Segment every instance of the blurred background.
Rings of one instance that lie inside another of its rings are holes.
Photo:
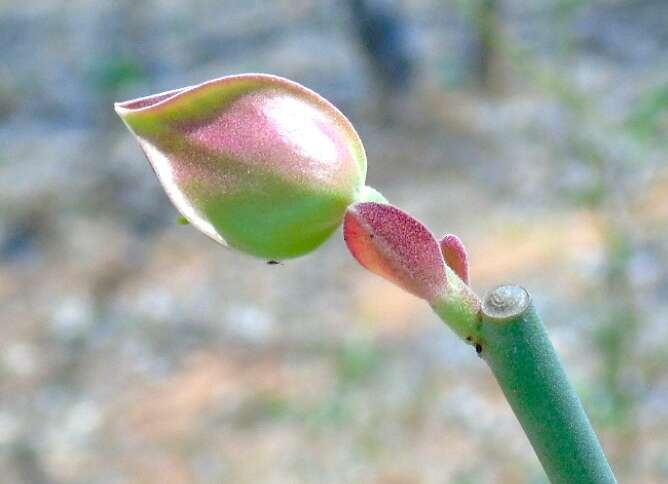
[[[235,73],[257,71],[287,76],[325,95],[350,117],[366,143],[370,183],[439,234],[458,233],[471,251],[473,287],[481,294],[499,283],[516,282],[530,289],[622,483],[668,483],[668,3],[664,0],[66,0],[5,0],[0,3],[0,472],[2,483],[545,483],[538,461],[484,363],[420,302],[356,265],[338,235],[310,256],[275,266],[225,250],[191,228],[181,225],[138,146],[112,110],[112,103]]]

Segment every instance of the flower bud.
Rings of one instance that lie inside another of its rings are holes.
[[[259,74],[245,74],[217,79],[198,85],[115,104],[116,111],[137,139],[173,204],[192,225],[218,242],[259,257],[281,259],[299,256],[317,248],[340,225],[347,207],[353,202],[377,195],[365,186],[366,160],[363,144],[347,118],[331,104],[314,92],[294,82],[275,76]]]

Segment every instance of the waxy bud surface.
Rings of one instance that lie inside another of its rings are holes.
[[[303,255],[322,244],[341,223],[347,207],[370,193],[364,185],[366,173],[366,158],[362,142],[347,118],[330,103],[314,92],[294,82],[275,76],[260,74],[247,74],[216,79],[197,85],[116,104],[116,111],[137,139],[170,199],[185,218],[195,227],[218,242],[259,257],[281,259]]]

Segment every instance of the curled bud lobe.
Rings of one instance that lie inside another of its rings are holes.
[[[369,270],[389,280],[415,295],[428,301],[436,299],[446,291],[447,285],[446,269],[437,240],[423,224],[403,211],[391,205],[371,202],[353,204],[346,213],[344,224],[344,237],[350,251],[360,264]]]
[[[202,84],[116,104],[116,111],[136,137],[172,202],[192,225],[219,242],[263,258],[282,259],[299,256],[316,248],[338,227],[349,204],[359,198],[366,174],[366,159],[362,143],[349,121],[334,106],[314,92],[289,80],[265,74],[247,74],[216,79]]]
[[[459,237],[453,234],[447,234],[441,239],[440,244],[441,250],[446,264],[461,278],[464,283],[469,284],[469,270],[468,255],[464,245]]]

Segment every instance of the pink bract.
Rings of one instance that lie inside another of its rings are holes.
[[[469,270],[468,255],[464,245],[460,239],[455,234],[447,234],[440,240],[440,245],[446,264],[461,278],[464,283],[469,284]]]
[[[347,211],[344,223],[344,238],[353,256],[367,269],[389,280],[415,295],[428,301],[434,300],[443,294],[447,287],[447,279],[445,265],[438,242],[430,231],[420,222],[403,211],[391,205],[371,202],[353,204]]]

